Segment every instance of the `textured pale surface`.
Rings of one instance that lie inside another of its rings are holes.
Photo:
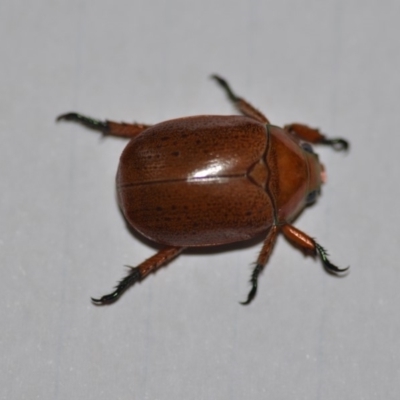
[[[234,2],[226,0],[180,1],[129,1],[39,0],[35,2],[7,1],[0,6],[0,137],[0,262],[1,268],[0,399],[263,399],[398,399],[400,391],[400,288],[399,238],[400,62],[399,1],[261,1]],[[349,276],[340,280],[324,273],[319,263],[303,256],[280,239],[266,269],[260,278],[259,295],[248,308],[237,304],[247,296],[250,265],[256,259],[261,243],[250,247],[230,246],[231,251],[187,253],[126,293],[117,304],[99,309],[91,305],[88,297],[106,294],[123,274],[123,264],[135,265],[155,252],[154,247],[129,233],[115,203],[114,179],[124,140],[100,139],[97,134],[76,125],[53,122],[58,114],[72,110],[103,118],[151,123],[181,116],[199,114],[228,114],[233,111],[221,90],[207,76],[216,72],[227,78],[235,90],[265,112],[272,123],[279,125],[295,121],[313,124],[330,135],[347,137],[353,146],[347,156],[323,149],[319,152],[329,177],[321,199],[296,222],[296,226],[320,241],[330,251],[332,262],[353,267]]]

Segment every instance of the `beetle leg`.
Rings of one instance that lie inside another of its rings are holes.
[[[244,115],[254,119],[264,124],[269,124],[269,120],[258,110],[249,103],[243,99],[239,97],[234,94],[226,80],[222,78],[217,75],[210,76],[217,81],[220,86],[224,89],[229,99],[235,106],[238,110],[240,112]]]
[[[253,288],[249,292],[247,300],[240,303],[243,305],[248,305],[252,301],[255,296],[257,292],[258,276],[266,264],[269,257],[273,248],[277,235],[278,231],[278,227],[274,224],[270,229],[265,240],[257,261],[256,265],[251,276],[250,282]]]
[[[314,128],[311,128],[306,125],[301,124],[297,123],[292,124],[286,125],[285,124],[284,129],[291,134],[301,139],[311,143],[318,144],[330,145],[333,149],[337,151],[346,150],[349,148],[349,143],[345,140],[340,138],[328,139],[325,135],[321,134],[319,130]]]
[[[136,136],[151,126],[152,125],[147,125],[135,123],[131,124],[125,123],[119,123],[111,121],[102,121],[87,117],[77,113],[73,112],[60,115],[57,119],[57,121],[63,120],[79,122],[85,126],[98,131],[102,132],[104,136],[114,136],[126,138],[132,138]]]
[[[92,298],[92,302],[97,305],[104,305],[113,303],[131,286],[135,283],[140,281],[148,275],[149,273],[154,272],[159,268],[165,265],[183,251],[184,247],[168,247],[159,251],[159,252],[143,262],[143,263],[136,267],[129,267],[131,272],[117,284],[115,291],[98,299]]]
[[[333,274],[340,274],[347,271],[349,267],[342,269],[336,266],[329,261],[327,257],[327,251],[312,238],[307,235],[293,226],[288,224],[286,224],[281,227],[283,233],[288,240],[305,252],[314,255],[318,255],[320,258],[326,271]]]

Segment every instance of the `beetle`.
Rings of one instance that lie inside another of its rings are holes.
[[[59,116],[57,120],[75,121],[109,136],[115,136],[130,139],[121,156],[116,179],[118,201],[125,218],[132,227],[147,238],[165,246],[154,255],[136,267],[131,267],[128,275],[119,282],[113,292],[98,299],[91,298],[94,304],[101,305],[113,303],[131,286],[166,264],[187,248],[219,245],[248,240],[262,234],[265,238],[250,280],[251,288],[244,305],[249,304],[256,295],[258,276],[266,264],[279,232],[307,254],[319,257],[327,271],[336,274],[344,273],[348,268],[340,269],[328,260],[326,250],[312,238],[292,225],[293,221],[305,207],[316,201],[325,176],[325,171],[310,143],[329,145],[336,150],[347,150],[350,144],[344,139],[329,139],[318,130],[296,122],[281,128],[271,124],[265,116],[245,100],[234,93],[226,80],[217,75],[211,77],[220,85],[241,115],[227,116],[209,115],[185,117],[166,121],[153,125],[119,123],[107,120],[102,121],[71,112]]]

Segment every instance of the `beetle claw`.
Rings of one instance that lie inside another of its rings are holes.
[[[250,292],[249,291],[248,297],[246,301],[240,302],[241,305],[246,305],[250,304],[250,303],[254,298],[257,292],[257,285],[255,286],[253,286]]]
[[[103,304],[102,303],[101,299],[96,299],[92,297],[91,296],[91,300],[94,304],[98,305],[97,304],[101,305],[99,304]]]
[[[251,285],[252,283],[252,288],[249,293],[246,301],[242,302],[239,303],[242,305],[247,305],[251,303],[251,302],[254,298],[257,292],[258,280],[258,276],[261,271],[263,267],[263,265],[259,264],[257,264],[253,271],[250,281]]]
[[[91,298],[93,304],[98,305],[106,305],[111,304],[117,300],[120,296],[122,293],[117,290],[112,293],[108,295],[103,296],[99,299]]]
[[[119,282],[115,288],[113,292],[98,299],[91,298],[92,302],[96,305],[106,305],[114,303],[128,288],[141,279],[142,275],[138,267],[128,267],[132,269],[131,270],[128,275]]]
[[[350,147],[349,142],[344,139],[338,138],[334,138],[336,139],[323,139],[320,143],[322,144],[329,145],[336,151],[347,151],[349,148]]]
[[[85,116],[75,112],[71,112],[69,113],[63,114],[57,117],[56,121],[60,121],[62,120],[78,122],[89,128],[94,129],[100,131],[104,133],[108,130],[108,126],[107,122],[105,122],[88,117]]]
[[[230,87],[226,80],[219,76],[215,74],[214,74],[210,76],[212,77],[211,78],[217,81],[217,82],[225,91],[228,97],[231,101],[235,103],[236,102],[239,100],[238,96],[236,96]]]
[[[331,263],[327,257],[328,253],[327,252],[322,246],[315,242],[315,246],[318,254],[323,264],[325,269],[330,273],[337,275],[343,274],[344,273],[349,270],[350,267],[342,268],[337,267],[337,266]]]

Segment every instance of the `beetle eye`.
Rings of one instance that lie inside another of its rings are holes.
[[[302,142],[301,144],[301,148],[307,152],[312,153],[310,154],[314,154],[313,148],[310,143],[306,142]]]
[[[306,200],[306,204],[309,205],[315,202],[317,198],[318,194],[318,190],[314,190],[307,195]]]

